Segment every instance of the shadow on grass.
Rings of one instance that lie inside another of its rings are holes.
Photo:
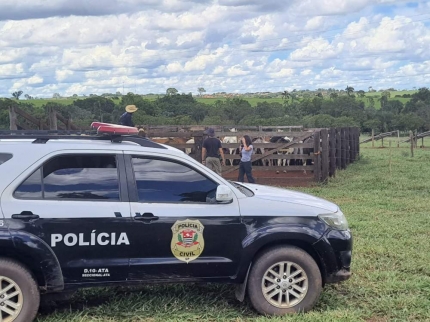
[[[88,312],[101,311],[107,313],[112,310],[114,316],[116,311],[128,310],[133,314],[143,317],[161,318],[178,314],[186,308],[187,313],[196,316],[205,316],[209,318],[215,318],[220,315],[231,318],[250,319],[261,317],[252,307],[248,299],[242,303],[235,299],[234,285],[201,284],[168,284],[164,285],[147,285],[132,287],[122,287],[84,290],[79,292],[70,299],[65,301],[47,303],[41,306],[38,317],[40,321],[52,314]],[[338,288],[328,284],[323,291],[320,300],[314,309],[317,311],[334,310],[347,307],[347,298],[343,288]]]

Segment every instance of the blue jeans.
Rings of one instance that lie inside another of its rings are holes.
[[[255,183],[255,181],[252,175],[252,163],[251,161],[245,162],[240,161],[239,170],[238,181],[240,182],[244,182],[244,175],[246,174],[248,182],[251,183]]]

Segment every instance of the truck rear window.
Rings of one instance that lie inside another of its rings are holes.
[[[6,162],[12,158],[12,154],[0,153],[0,165]]]

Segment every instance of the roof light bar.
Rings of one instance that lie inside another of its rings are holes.
[[[135,135],[139,133],[139,131],[137,128],[119,125],[114,124],[97,122],[93,122],[91,125],[92,128],[97,130],[97,134],[104,134],[125,135]]]

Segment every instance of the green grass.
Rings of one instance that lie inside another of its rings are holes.
[[[255,98],[239,97],[248,101],[251,105],[251,106],[255,106],[260,102],[267,102],[272,103],[276,102],[281,104],[285,101],[281,98]],[[196,97],[196,100],[203,103],[211,105],[215,103],[218,99],[222,101],[226,99],[222,98],[200,98]]]
[[[21,102],[26,103],[30,103],[37,107],[39,107],[49,102],[53,102],[59,104],[65,105],[69,105],[72,104],[75,99],[70,98],[62,98],[60,99],[36,99],[24,100],[20,100]]]
[[[408,144],[402,144],[402,148],[395,148],[396,142],[393,137],[392,149],[388,149],[389,139],[385,138],[385,148],[380,148],[382,142],[378,141],[372,150],[370,142],[361,147],[361,159],[344,171],[340,171],[327,185],[299,189],[335,202],[340,205],[347,217],[354,236],[354,247],[351,279],[343,283],[326,287],[319,302],[313,311],[303,315],[273,318],[266,318],[255,313],[247,302],[242,304],[235,300],[233,285],[178,285],[142,286],[134,288],[98,289],[81,291],[71,301],[54,308],[43,309],[37,322],[66,321],[88,322],[93,321],[251,321],[259,322],[270,321],[366,321],[370,322],[401,321],[430,321],[430,211],[428,198],[430,193],[430,149],[417,149],[413,158],[409,156]],[[430,147],[430,138],[425,143]]]
[[[22,99],[19,101],[24,102],[31,103],[38,107],[42,106],[48,102],[54,102],[60,104],[67,105],[72,104],[75,99],[69,98],[52,99],[46,98],[48,99],[34,99],[26,100]],[[260,102],[264,102],[266,101],[270,103],[276,102],[281,104],[284,102],[283,98],[263,98],[243,97],[239,97],[249,101],[252,106],[256,106]],[[378,109],[380,108],[380,103],[378,100],[381,95],[381,92],[374,92],[370,93],[367,93],[365,98],[361,98],[357,96],[357,100],[360,100],[364,102],[366,106],[369,106],[369,103],[367,99],[368,96],[374,97],[375,103],[375,108]],[[412,94],[418,91],[391,91],[391,99],[400,100],[403,104],[407,103],[411,99],[407,98],[396,98],[395,95]],[[203,103],[207,104],[212,105],[218,100],[225,100],[225,98],[202,98],[195,96],[196,100]],[[158,95],[153,95],[149,96],[147,95],[143,97],[152,101],[156,99]],[[116,100],[112,100],[117,104],[121,101],[120,100]],[[325,95],[325,99],[329,99],[329,97]],[[84,99],[80,97],[76,99]]]
[[[78,99],[83,99],[82,97],[74,99],[75,98],[70,98],[50,99],[36,99],[24,100],[20,100],[20,102],[26,103],[30,103],[37,107],[39,107],[49,102],[51,102],[64,105],[69,105],[73,104],[74,101]],[[112,99],[116,105],[117,104],[121,101],[120,100]]]
[[[411,94],[409,95],[411,95],[419,91],[415,90],[409,90],[407,91],[390,91],[391,98],[393,98],[397,95]],[[380,92],[369,92],[371,93],[366,93],[366,96],[381,96],[382,93]]]

